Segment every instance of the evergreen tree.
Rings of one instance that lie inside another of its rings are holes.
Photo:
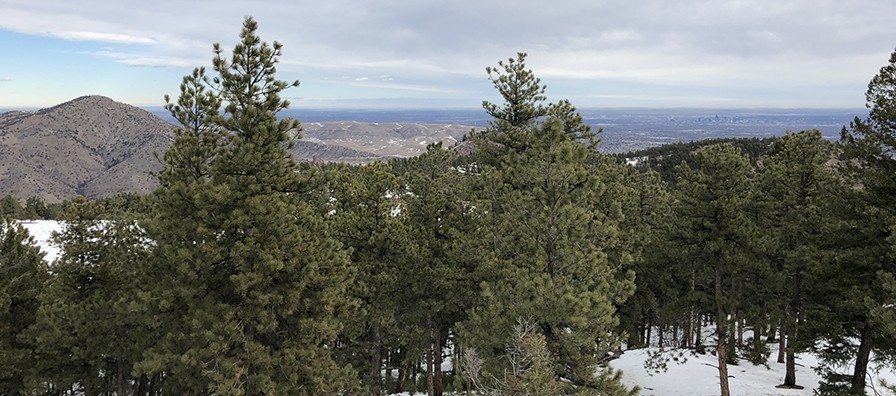
[[[166,319],[158,324],[159,339],[139,367],[139,371],[165,376],[165,389],[171,393],[262,394],[337,394],[348,387],[345,369],[336,365],[331,356],[336,334],[341,330],[340,314],[352,305],[345,292],[351,280],[347,257],[331,237],[316,209],[295,197],[302,180],[295,162],[286,150],[293,134],[301,130],[298,122],[289,118],[278,119],[277,113],[289,104],[279,96],[285,89],[299,85],[279,80],[274,76],[282,45],[263,43],[256,33],[257,23],[248,17],[229,60],[216,43],[213,64],[215,77],[206,77],[202,68],[185,78],[177,104],[168,107],[182,125],[174,144],[164,157],[166,166],[160,176],[160,187],[153,196],[154,216],[145,226],[157,248],[150,273],[158,278],[147,293],[147,310]]]
[[[763,160],[759,180],[760,194],[759,199],[763,214],[762,224],[767,237],[764,251],[771,261],[779,281],[766,284],[767,288],[781,287],[774,294],[778,295],[783,326],[781,336],[786,338],[786,373],[782,387],[797,388],[795,354],[808,348],[812,344],[799,339],[803,336],[801,328],[805,320],[807,289],[812,286],[807,283],[806,275],[812,264],[822,258],[818,233],[830,212],[823,211],[825,201],[831,199],[831,192],[838,181],[828,163],[832,158],[832,145],[822,139],[820,132],[814,130],[787,134],[775,143],[770,153]]]
[[[376,162],[365,166],[341,166],[333,169],[337,174],[332,186],[334,234],[351,252],[352,263],[357,272],[356,281],[348,291],[360,302],[360,313],[354,317],[345,337],[342,357],[359,369],[363,383],[368,387],[371,395],[381,395],[383,390],[382,371],[386,346],[393,346],[399,336],[396,312],[399,306],[411,302],[405,298],[399,278],[415,276],[403,270],[413,247],[407,226],[399,216],[403,195],[403,186],[398,177],[392,173],[388,163]]]
[[[827,266],[816,269],[818,295],[834,302],[826,307],[820,304],[810,313],[816,318],[806,321],[825,323],[825,327],[813,328],[814,333],[826,346],[821,352],[828,362],[856,361],[848,387],[851,394],[864,394],[869,363],[873,357],[882,362],[892,362],[896,354],[896,340],[891,331],[893,324],[881,320],[877,314],[893,299],[888,280],[896,271],[896,256],[891,248],[891,244],[896,216],[896,162],[892,154],[896,151],[896,51],[870,82],[866,94],[866,105],[870,111],[866,119],[857,118],[841,132],[843,175],[856,187],[842,193],[843,200],[836,207],[839,220],[830,227],[832,257]]]
[[[496,361],[504,347],[513,343],[507,335],[518,318],[533,318],[555,359],[554,374],[568,389],[609,394],[626,393],[615,374],[602,366],[609,352],[619,346],[616,309],[633,291],[633,273],[625,270],[632,258],[619,227],[629,198],[613,177],[620,174],[613,161],[596,153],[594,135],[568,102],[545,106],[540,83],[524,65],[525,55],[520,53],[518,58],[489,71],[495,86],[507,102],[502,106],[485,103],[484,108],[496,117],[489,129],[482,133],[479,147],[495,156],[485,164],[479,177],[482,195],[477,207],[485,216],[488,232],[483,242],[488,246],[489,256],[485,271],[491,277],[482,285],[483,298],[463,328],[465,346],[475,346],[487,361],[492,361],[492,372],[501,370]]]
[[[713,305],[715,314],[718,365],[721,395],[729,396],[728,377],[728,362],[734,358],[730,347],[731,319],[741,307],[739,303],[745,294],[737,289],[738,281],[750,267],[749,257],[751,240],[755,237],[755,228],[746,213],[751,193],[750,165],[746,157],[729,144],[703,147],[693,153],[693,168],[683,163],[679,172],[678,184],[679,192],[676,208],[676,233],[674,238],[685,256],[694,267],[697,289],[706,295]]]
[[[428,146],[426,153],[411,160],[404,176],[408,191],[403,207],[404,215],[416,248],[403,277],[406,298],[414,304],[400,304],[398,315],[402,322],[415,323],[424,335],[423,339],[431,393],[440,396],[444,388],[441,373],[443,351],[448,345],[449,335],[455,331],[456,324],[466,319],[468,311],[478,299],[478,284],[481,255],[479,240],[480,220],[478,215],[471,207],[470,177],[453,167],[454,155],[439,144]]]
[[[48,274],[47,266],[39,249],[27,231],[15,222],[0,215],[0,394],[15,396],[29,394],[29,390],[36,385],[28,379],[33,377],[34,361],[33,347],[23,335],[26,329],[34,323],[39,303],[38,296],[45,284]]]
[[[649,169],[642,173],[630,167],[626,169],[626,184],[632,186],[636,192],[636,203],[627,214],[624,229],[628,231],[629,237],[642,252],[637,255],[632,267],[636,275],[636,287],[635,292],[620,309],[623,329],[629,334],[628,347],[649,346],[650,341],[646,336],[647,331],[653,326],[663,327],[685,316],[689,306],[679,284],[690,284],[690,271],[675,271],[670,269],[679,249],[668,238],[671,222],[672,194],[657,172]]]
[[[26,213],[26,217],[30,219],[50,219],[50,212],[46,205],[43,201],[36,197],[29,197],[26,201],[24,209]]]
[[[4,216],[13,219],[23,219],[25,213],[24,209],[19,201],[15,198],[10,195],[0,198],[0,216]]]
[[[62,249],[61,257],[53,264],[52,276],[39,296],[41,304],[34,324],[27,333],[33,339],[40,378],[56,389],[69,389],[73,386],[86,395],[108,393],[129,394],[136,391],[139,384],[131,375],[133,365],[139,358],[148,340],[142,330],[144,323],[131,311],[137,292],[137,275],[145,260],[147,248],[142,232],[133,221],[109,218],[100,205],[78,197],[69,207],[64,215],[65,229],[52,238]]]

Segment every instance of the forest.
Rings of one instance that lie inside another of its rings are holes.
[[[600,131],[589,128],[570,101],[547,102],[546,89],[521,53],[485,70],[504,103],[482,102],[492,119],[486,129],[470,134],[457,148],[433,144],[419,157],[361,165],[296,163],[286,150],[302,134],[299,121],[277,115],[290,104],[280,96],[300,83],[275,77],[281,45],[260,40],[255,20],[246,18],[239,41],[229,53],[216,44],[211,68],[200,67],[184,77],[177,98],[166,98],[166,107],[179,124],[174,142],[164,155],[159,189],[147,196],[123,195],[96,202],[80,198],[56,205],[0,199],[0,395],[380,395],[403,392],[481,395],[633,395],[607,363],[626,350],[650,345],[716,355],[721,395],[728,396],[728,367],[747,361],[760,364],[775,359],[788,365],[781,387],[798,387],[795,355],[810,351],[824,362],[820,395],[865,395],[869,363],[896,367],[896,51],[867,87],[868,117],[844,126],[840,142],[826,142],[818,131],[789,132],[780,138],[678,144],[617,157],[599,153]],[[60,258],[50,265],[15,218],[60,218],[67,226],[53,238],[63,248]],[[769,356],[769,342],[780,343],[780,356]],[[627,166],[627,156],[646,159]],[[837,369],[853,361],[851,373]]]

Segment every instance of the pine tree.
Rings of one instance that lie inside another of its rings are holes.
[[[35,345],[36,360],[41,379],[59,389],[79,388],[86,395],[116,392],[120,394],[131,393],[136,383],[131,374],[134,362],[138,360],[148,340],[142,329],[144,324],[131,309],[137,295],[137,275],[144,264],[147,248],[142,232],[133,221],[112,218],[100,205],[77,197],[66,210],[64,230],[54,236],[54,242],[61,247],[62,253],[53,266],[52,275],[40,295],[41,304],[34,324],[27,333]]]
[[[571,389],[609,394],[626,393],[615,375],[603,366],[608,353],[619,346],[616,309],[633,291],[633,273],[624,269],[632,260],[630,248],[621,237],[622,207],[630,202],[630,197],[614,178],[621,173],[613,161],[596,153],[594,135],[568,102],[544,106],[541,84],[524,65],[525,55],[520,53],[518,58],[489,71],[495,86],[507,102],[502,106],[485,103],[484,107],[496,118],[482,135],[480,148],[495,156],[485,163],[480,175],[482,196],[476,205],[484,215],[488,230],[485,240],[490,256],[485,270],[491,277],[484,282],[482,302],[472,311],[470,320],[463,327],[465,345],[475,347],[492,363],[512,341],[506,335],[520,317],[535,320],[556,362],[554,376]],[[499,365],[493,362],[492,371],[500,371]]]
[[[467,312],[478,298],[479,273],[481,254],[478,246],[480,223],[478,215],[471,209],[470,177],[452,166],[455,157],[439,143],[428,147],[425,153],[409,161],[407,172],[403,175],[408,191],[402,209],[416,248],[403,277],[407,298],[414,304],[400,304],[398,314],[401,322],[414,323],[423,333],[423,349],[427,352],[428,378],[434,395],[441,395],[444,388],[441,372],[443,351],[448,344],[449,336],[455,331],[457,323],[467,319]]]
[[[768,239],[764,250],[771,261],[779,282],[769,283],[767,287],[781,286],[774,294],[778,295],[783,326],[782,337],[786,337],[786,373],[782,387],[797,388],[796,375],[795,353],[805,350],[812,344],[801,340],[803,336],[801,328],[805,320],[807,289],[812,286],[807,283],[806,275],[813,263],[819,261],[822,256],[818,232],[824,223],[831,220],[825,216],[830,213],[823,210],[824,202],[831,199],[831,192],[838,181],[828,163],[832,158],[832,145],[822,139],[820,132],[815,130],[788,134],[775,143],[771,151],[763,160],[763,166],[759,175],[760,203],[762,207],[762,224]]]
[[[25,215],[24,209],[19,201],[15,198],[10,195],[0,198],[0,216],[5,216],[11,219],[22,219]]]
[[[669,188],[660,178],[658,173],[651,170],[641,173],[632,168],[627,168],[625,184],[632,186],[636,192],[636,203],[626,215],[626,222],[623,228],[629,235],[628,239],[634,242],[641,252],[637,254],[632,267],[636,274],[636,291],[620,309],[623,329],[629,334],[628,347],[649,346],[649,341],[645,336],[647,329],[653,326],[663,327],[686,315],[689,308],[683,290],[678,286],[690,283],[690,271],[678,271],[670,270],[670,265],[679,250],[668,238],[671,224],[671,207],[673,197]]]
[[[248,17],[229,60],[217,43],[213,61],[214,77],[206,77],[202,68],[185,78],[178,103],[168,107],[182,125],[174,144],[164,157],[166,165],[160,177],[160,187],[154,195],[154,217],[145,225],[157,247],[151,273],[159,278],[146,294],[149,311],[167,319],[156,330],[161,336],[139,367],[142,372],[165,376],[165,390],[175,393],[258,394],[335,394],[348,387],[345,368],[338,367],[331,357],[336,335],[343,327],[338,317],[352,305],[345,292],[351,278],[346,254],[330,235],[317,210],[297,198],[301,177],[287,149],[292,136],[301,130],[298,122],[289,118],[278,119],[277,113],[290,105],[279,94],[299,83],[276,80],[275,72],[282,45],[263,43],[256,33],[257,23]]]
[[[746,157],[731,145],[715,145],[702,148],[693,153],[693,168],[683,163],[679,172],[678,184],[679,194],[675,210],[677,219],[675,240],[694,267],[698,290],[706,290],[708,300],[712,302],[715,314],[718,366],[722,396],[729,396],[728,375],[728,362],[733,358],[729,339],[732,315],[742,308],[739,303],[744,293],[737,290],[738,280],[750,266],[750,242],[755,236],[755,228],[746,213],[751,193],[750,165]]]
[[[38,295],[43,288],[48,277],[48,268],[38,247],[25,229],[15,222],[0,215],[0,394],[15,396],[29,394],[29,389],[35,385],[29,379],[33,377],[34,362],[33,347],[22,334],[34,323],[39,305]]]
[[[817,293],[835,301],[834,307],[819,307],[811,312],[815,317],[811,322],[824,322],[826,327],[812,329],[820,340],[827,341],[821,355],[829,362],[856,361],[848,389],[853,394],[865,394],[868,366],[873,356],[880,361],[892,361],[896,347],[896,340],[891,331],[893,323],[882,322],[876,314],[893,299],[893,293],[887,289],[888,280],[896,271],[896,257],[891,247],[896,216],[896,159],[892,156],[896,148],[896,51],[888,62],[870,82],[866,94],[866,105],[870,110],[867,119],[857,119],[841,131],[842,161],[840,169],[848,182],[853,183],[855,187],[842,193],[840,202],[835,207],[839,219],[828,228],[831,237],[829,246],[833,253],[828,265],[814,271],[820,288]]]
[[[404,297],[404,291],[399,278],[413,276],[403,271],[413,246],[407,227],[400,217],[403,188],[399,178],[392,173],[388,163],[376,162],[365,166],[342,166],[332,169],[337,173],[332,187],[334,234],[351,252],[352,263],[357,273],[356,281],[348,291],[360,302],[360,313],[353,318],[349,331],[345,334],[343,359],[360,369],[362,382],[369,388],[369,394],[377,396],[383,393],[382,373],[385,350],[398,339],[396,313],[399,305],[413,303]]]

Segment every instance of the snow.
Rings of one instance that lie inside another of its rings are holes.
[[[662,396],[666,395],[687,396],[707,396],[719,394],[718,370],[716,357],[709,353],[701,355],[684,350],[684,358],[677,362],[670,360],[664,372],[651,372],[644,366],[650,354],[657,352],[659,348],[646,348],[625,351],[621,357],[609,363],[612,368],[623,371],[623,383],[629,387],[640,386],[642,396]],[[774,387],[784,381],[785,365],[774,361],[777,354],[776,345],[769,345],[773,351],[767,366],[755,365],[743,359],[738,365],[729,365],[729,386],[731,395],[769,396],[811,396],[822,378],[812,369],[818,364],[818,359],[812,354],[798,355],[796,373],[797,383],[805,389],[781,389]],[[870,395],[895,396],[880,386],[880,380],[884,379],[892,385],[896,380],[896,373],[886,370],[878,372],[870,368],[867,393]],[[415,396],[409,393],[404,392],[392,396]],[[845,367],[838,371],[847,373],[851,368]],[[670,357],[679,354],[677,350],[670,353]]]
[[[37,245],[45,254],[45,259],[48,263],[52,263],[60,256],[60,248],[55,244],[51,240],[53,232],[61,232],[63,228],[62,222],[51,220],[26,220],[19,222],[29,233],[34,239]]]
[[[685,361],[669,361],[666,372],[652,373],[647,370],[644,363],[648,358],[648,353],[656,352],[659,348],[647,348],[627,351],[618,359],[611,362],[609,366],[623,371],[623,382],[628,386],[641,386],[641,395],[674,395],[689,396],[719,394],[717,358],[709,353],[702,355],[684,352]],[[797,384],[806,387],[802,390],[790,389],[779,389],[774,386],[783,383],[786,366],[782,363],[776,363],[777,349],[775,344],[770,346],[772,351],[768,366],[754,365],[748,361],[742,359],[738,365],[729,365],[729,386],[732,395],[782,396],[795,395],[812,395],[814,389],[818,387],[821,377],[812,369],[820,363],[813,354],[798,354],[796,372]],[[874,395],[871,386],[882,396],[894,394],[881,388],[879,379],[884,379],[891,384],[896,382],[896,373],[886,370],[876,373],[869,367],[868,394]],[[849,374],[851,367],[844,367],[837,371]]]

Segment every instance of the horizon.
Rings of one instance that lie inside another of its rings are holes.
[[[714,2],[705,0],[584,3],[572,0],[561,0],[548,6],[524,3],[508,8],[500,1],[462,0],[448,4],[328,2],[326,6],[307,0],[257,10],[231,0],[214,7],[163,0],[151,4],[129,0],[113,3],[89,0],[74,4],[15,1],[0,12],[0,49],[9,57],[0,67],[0,108],[46,108],[89,92],[141,107],[160,106],[165,93],[176,97],[181,79],[195,67],[211,65],[212,43],[220,43],[227,54],[237,40],[244,15],[254,15],[262,40],[284,44],[277,77],[287,81],[300,80],[302,85],[283,94],[297,108],[478,108],[482,100],[500,102],[484,69],[521,52],[528,52],[527,64],[547,87],[548,100],[567,99],[580,108],[854,108],[864,106],[867,83],[887,61],[895,45],[896,27],[890,20],[896,12],[896,2],[874,2],[860,6],[836,0],[749,3]],[[192,24],[171,24],[172,12],[196,16]]]
[[[590,107],[576,106],[577,111],[648,111],[652,112],[673,111],[687,112],[692,111],[748,111],[752,112],[767,111],[775,112],[798,111],[841,112],[867,112],[867,107],[863,106],[827,107],[764,107],[760,106],[750,107],[699,107],[695,106],[687,107],[677,107],[621,106],[594,106]],[[299,107],[292,105],[282,111],[288,112],[300,111],[331,112],[399,112],[406,111],[415,112],[419,111],[452,112],[456,111],[465,112],[481,111],[486,115],[481,103],[477,106],[461,107],[435,107],[421,106],[417,107],[409,106],[404,107],[390,106],[379,107],[325,106],[307,106]],[[83,97],[100,96],[154,113],[166,112],[164,104],[152,105],[143,105],[133,104],[103,95],[95,94],[87,94],[78,96],[58,103],[54,103],[46,106],[12,106],[0,105],[0,113],[13,111],[34,112],[43,110],[73,101]]]

